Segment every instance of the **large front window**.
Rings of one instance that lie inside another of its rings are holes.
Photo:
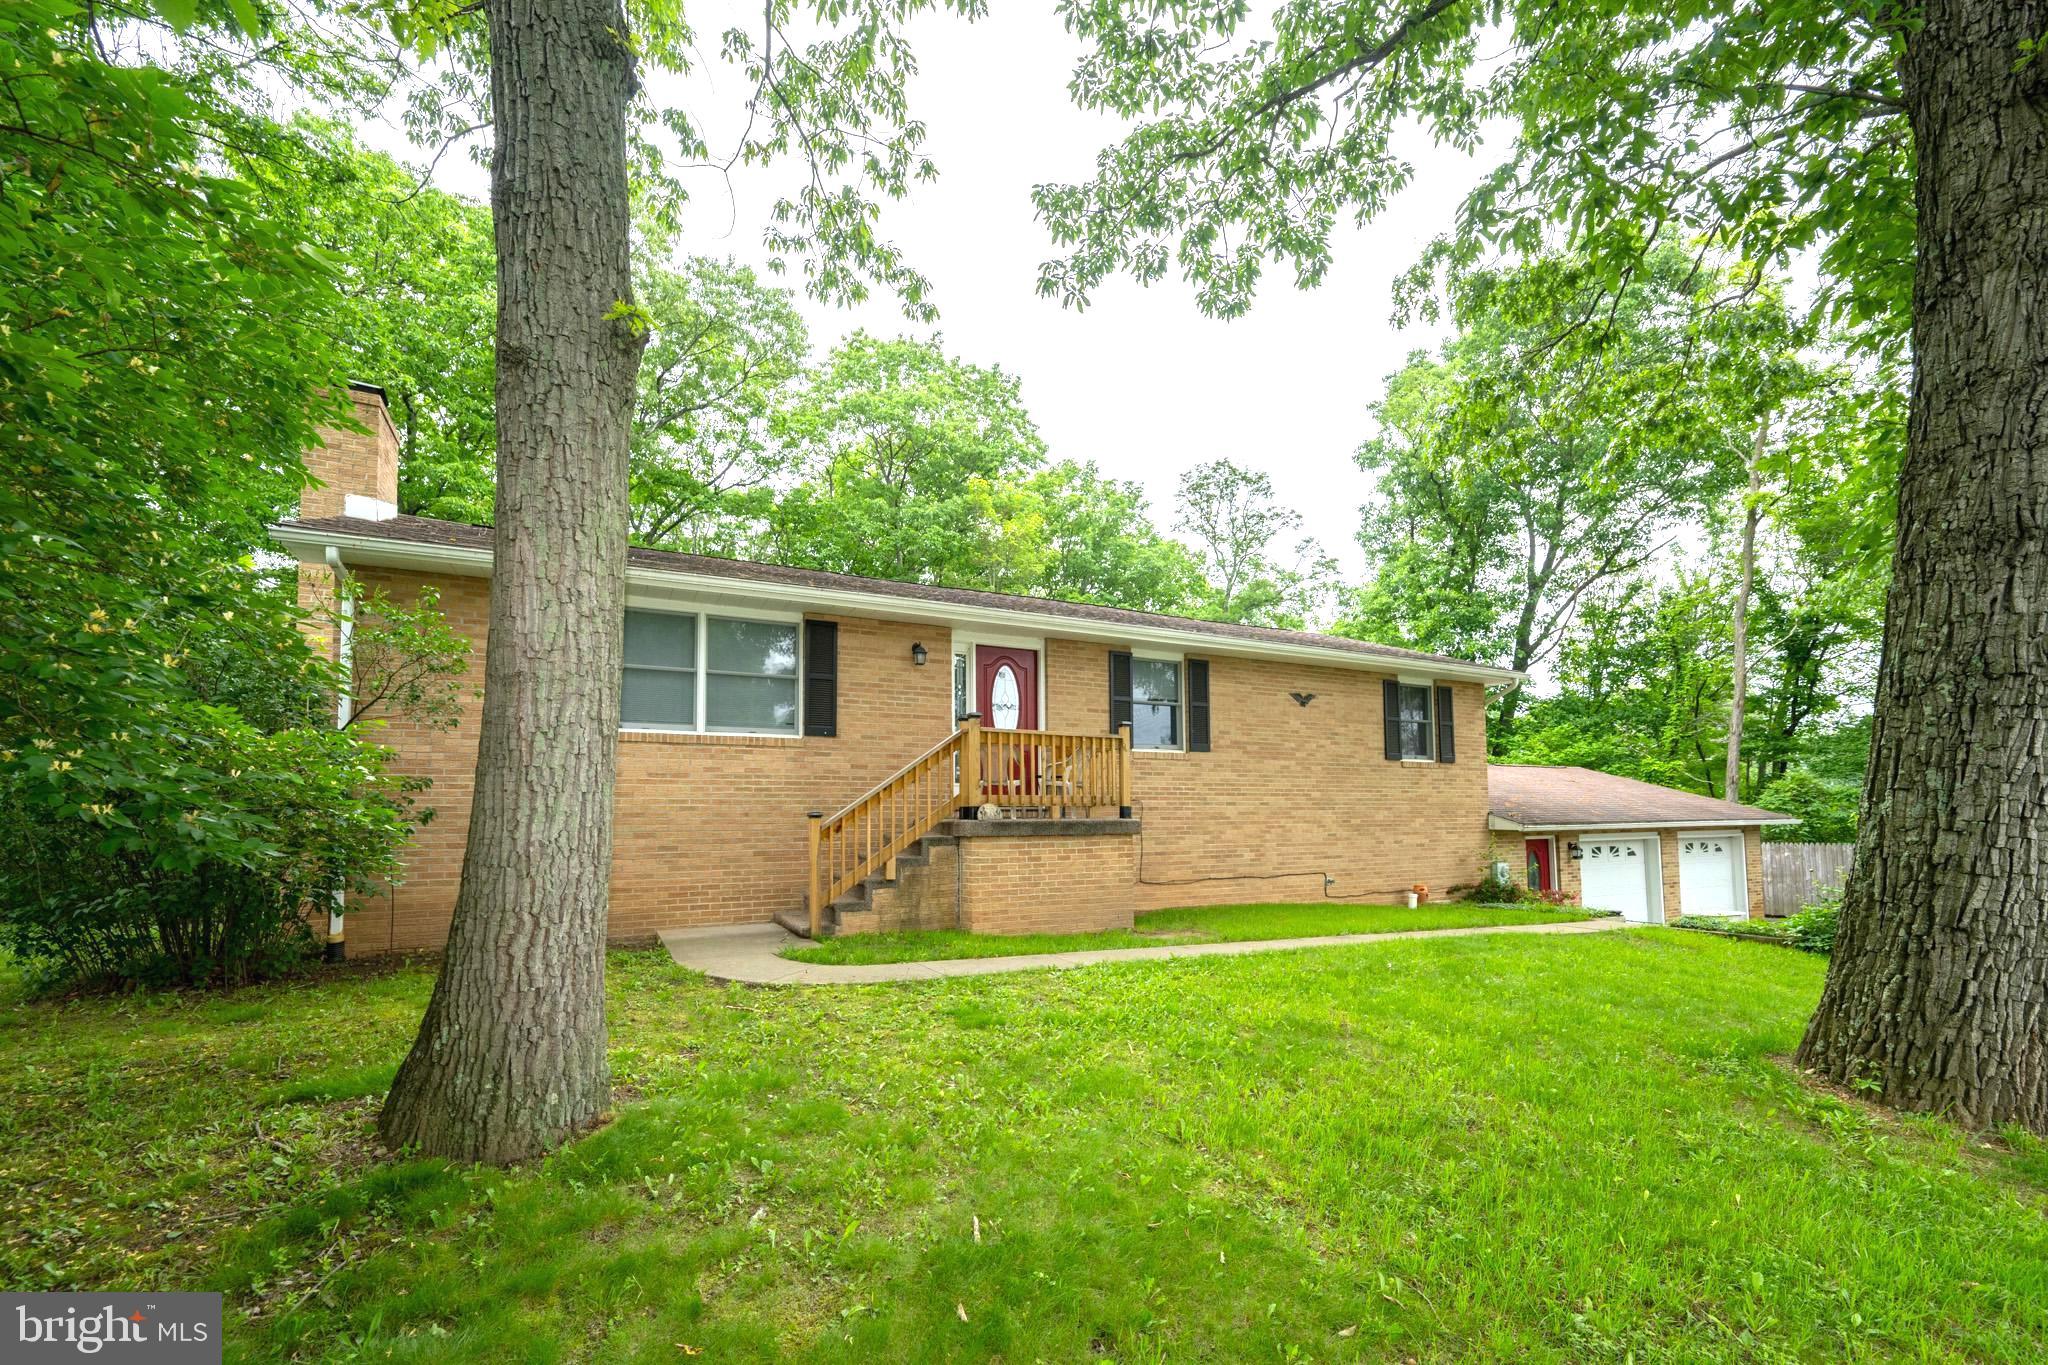
[[[1178,749],[1182,747],[1180,718],[1181,700],[1180,665],[1178,661],[1135,658],[1131,660],[1132,690],[1132,746],[1143,749]]]
[[[629,608],[625,623],[625,660],[621,712],[625,726],[702,732],[797,733],[799,628],[793,623],[760,622]]]
[[[1399,732],[1402,759],[1428,760],[1434,757],[1432,737],[1432,689],[1430,685],[1401,683],[1399,687]]]

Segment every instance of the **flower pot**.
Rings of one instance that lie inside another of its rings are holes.
[[[1419,902],[1419,898],[1416,892],[1412,891],[1402,892],[1406,908],[1417,908]]]

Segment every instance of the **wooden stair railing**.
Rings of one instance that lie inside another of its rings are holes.
[[[886,868],[895,857],[959,809],[955,770],[964,731],[956,731],[862,796],[828,817],[819,811],[810,813],[810,873],[807,911],[811,938],[819,937],[824,908],[878,870]]]
[[[1004,809],[1044,809],[1054,819],[1095,807],[1113,807],[1126,814],[1130,806],[1130,726],[1110,735],[985,729],[971,715],[957,730],[866,793],[829,816],[814,810],[809,817],[810,866],[807,911],[811,938],[819,936],[825,907],[878,871],[888,872],[898,856],[955,813],[991,804]]]
[[[1002,808],[1044,809],[1052,819],[1064,818],[1071,812],[1103,807],[1128,808],[1128,728],[1113,734],[1076,734],[1039,730],[979,730],[979,772],[981,791],[976,806],[990,803]]]

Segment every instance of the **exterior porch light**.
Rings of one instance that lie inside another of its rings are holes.
[[[1568,842],[1567,851],[1569,859],[1575,861],[1583,860],[1584,854],[1580,845],[1576,842]]]
[[[928,657],[928,650],[920,643],[914,643],[911,648],[911,655],[914,666],[922,667],[926,664]]]

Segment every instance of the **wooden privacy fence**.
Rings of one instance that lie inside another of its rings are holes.
[[[1850,869],[1854,845],[1847,843],[1766,843],[1762,844],[1765,911],[1770,916],[1790,915],[1817,899],[1824,890],[1841,887]]]
[[[944,820],[991,803],[1006,810],[1042,811],[1052,819],[1087,815],[1097,807],[1129,812],[1131,730],[1127,723],[1115,735],[985,729],[971,716],[957,730],[868,792],[830,816],[818,811],[810,815],[808,916],[812,937],[817,937],[824,907],[876,872],[892,875],[894,860]]]

